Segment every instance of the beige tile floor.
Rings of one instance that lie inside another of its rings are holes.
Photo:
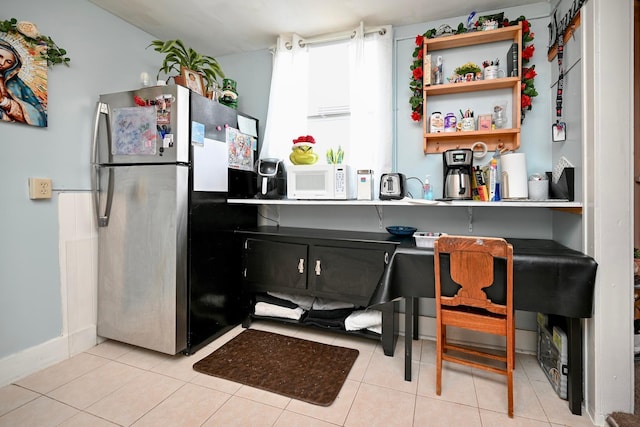
[[[593,426],[588,417],[572,415],[566,401],[559,399],[540,369],[534,356],[518,355],[514,380],[515,418],[510,420],[506,414],[506,381],[502,376],[445,364],[442,396],[435,396],[435,346],[431,340],[414,341],[413,382],[404,382],[403,341],[399,337],[394,357],[386,357],[376,341],[312,329],[267,322],[254,322],[252,327],[336,345],[356,348],[361,352],[336,401],[329,407],[317,406],[195,372],[191,366],[243,330],[239,326],[191,356],[169,356],[108,340],[87,351],[0,389],[0,426],[40,427],[47,426],[172,426],[273,426],[277,427],[374,426],[577,426]]]

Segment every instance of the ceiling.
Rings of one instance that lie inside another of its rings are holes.
[[[230,54],[264,49],[274,46],[278,34],[297,33],[304,37],[308,37],[340,31],[355,27],[362,21],[366,27],[389,24],[399,26],[432,21],[458,16],[467,16],[472,10],[483,11],[499,10],[509,7],[538,3],[546,0],[179,0],[90,0],[91,2],[161,40],[180,39],[188,46],[203,54],[216,57]]]

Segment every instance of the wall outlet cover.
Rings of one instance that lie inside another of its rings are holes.
[[[52,180],[49,178],[29,178],[29,196],[31,200],[40,199],[50,199],[52,196]]]

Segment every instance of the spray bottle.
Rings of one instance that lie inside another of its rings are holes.
[[[437,56],[436,61],[435,73],[434,80],[434,84],[438,85],[444,83],[443,76],[443,60],[442,56]]]
[[[425,180],[423,186],[423,198],[427,200],[433,200],[433,194],[432,187],[430,183],[430,175],[426,175]]]

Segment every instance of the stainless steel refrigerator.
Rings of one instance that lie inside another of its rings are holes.
[[[246,304],[240,292],[240,242],[233,230],[256,224],[256,207],[226,204],[227,197],[251,197],[255,192],[256,175],[252,163],[257,151],[257,120],[196,94],[179,85],[152,87],[128,92],[101,95],[96,110],[92,155],[92,181],[93,201],[98,223],[98,335],[104,337],[169,354],[192,353],[241,321],[246,314]],[[230,155],[227,133],[229,128],[251,141],[240,160]]]

